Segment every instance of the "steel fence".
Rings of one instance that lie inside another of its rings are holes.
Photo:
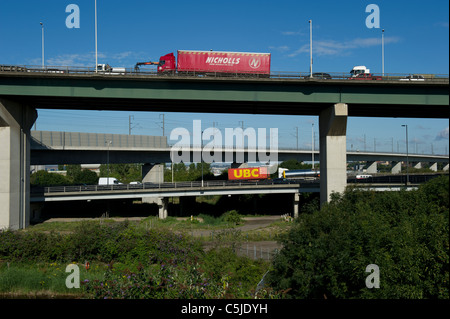
[[[249,186],[275,185],[280,184],[299,184],[298,180],[254,180],[232,181],[223,180],[219,181],[195,181],[185,182],[163,183],[150,183],[128,184],[95,185],[58,186],[50,187],[32,187],[31,192],[34,193],[43,193],[47,194],[62,193],[91,192],[115,191],[120,190],[124,191],[127,190],[134,191],[138,190],[165,189],[190,188],[218,187]],[[311,182],[309,181],[301,181],[304,182]]]
[[[138,70],[134,68],[123,68],[119,71],[113,69],[110,71],[96,71],[95,67],[69,66],[49,66],[7,65],[0,65],[0,72],[40,74],[50,74],[63,76],[66,75],[84,75],[115,76],[154,77],[158,76],[175,77],[195,77],[230,78],[253,79],[274,79],[287,80],[322,81],[347,80],[358,81],[377,80],[372,82],[394,81],[415,82],[436,82],[449,83],[449,74],[428,74],[406,73],[396,73],[374,74],[369,78],[355,78],[350,76],[349,73],[339,72],[334,72],[315,74],[313,76],[308,72],[271,71],[270,75],[235,72],[222,73],[216,72],[210,72],[206,73],[193,70],[193,71],[179,73],[175,72],[160,74],[155,70],[148,69]],[[422,75],[422,79],[414,79],[412,75]]]

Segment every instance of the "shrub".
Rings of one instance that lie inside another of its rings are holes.
[[[148,230],[140,229],[131,225],[127,222],[108,224],[101,224],[94,222],[83,222],[70,234],[62,235],[54,233],[48,233],[9,231],[0,232],[0,258],[7,260],[23,260],[53,262],[58,261],[76,262],[97,261],[108,263],[114,261],[149,264],[154,262],[179,263],[191,259],[195,259],[201,251],[201,246],[185,236],[155,229]]]
[[[274,261],[274,267],[267,277],[268,282],[276,290],[289,290],[287,297],[296,298],[449,298],[449,236],[448,176],[431,181],[416,191],[384,192],[363,191],[349,188],[344,194],[333,196],[333,200],[319,211],[309,214],[301,214],[292,229],[282,240],[283,248]],[[380,269],[380,289],[367,289],[364,281],[368,275],[365,270],[368,264],[377,264]]]
[[[224,220],[228,223],[236,224],[237,225],[241,223],[242,222],[242,218],[241,217],[236,210],[232,210],[227,212],[222,216],[224,216]]]
[[[151,267],[137,267],[137,271],[120,270],[111,265],[102,280],[82,281],[84,291],[94,298],[99,299],[126,299],[147,298],[158,299],[162,298],[177,299],[207,299],[230,298],[252,298],[256,287],[266,270],[266,263],[259,261],[253,261],[247,258],[239,257],[227,248],[208,252],[200,262],[193,260],[187,260],[182,263],[163,263],[155,264]]]
[[[39,186],[43,187],[56,186],[62,186],[70,184],[70,181],[65,176],[55,173],[50,173],[46,171],[39,171],[35,173],[33,173],[30,177],[30,182],[32,186]]]

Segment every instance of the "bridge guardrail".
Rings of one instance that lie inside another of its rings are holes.
[[[56,186],[52,187],[31,187],[31,194],[41,193],[48,194],[69,193],[98,192],[124,190],[128,191],[139,190],[145,190],[193,188],[202,188],[202,181],[184,181],[186,182],[162,183],[123,184],[99,185]],[[210,181],[203,181],[203,187],[259,186],[266,185],[292,185],[311,184],[318,183],[320,179],[272,179],[270,180],[264,180],[230,181],[226,180]],[[356,179],[356,175],[348,177],[347,182],[350,184],[404,184],[406,183],[406,175],[403,174],[399,175],[375,175],[368,178],[360,179]],[[409,183],[414,184],[418,184],[426,182],[442,174],[409,174]],[[448,176],[448,173],[443,174]]]
[[[175,73],[168,75],[159,75],[156,70],[144,69],[137,71],[133,68],[124,68],[125,72],[110,71],[100,71],[97,73],[94,67],[54,66],[43,66],[25,65],[0,65],[0,72],[21,73],[39,73],[48,74],[71,75],[104,75],[117,77],[118,76],[165,76],[188,77],[205,77],[205,75],[199,75],[197,71],[184,72],[181,74]],[[377,80],[373,82],[393,81],[416,82],[416,80],[407,80],[407,77],[420,73],[398,73],[372,74],[374,78],[352,78],[348,73],[340,72],[326,72],[332,79],[318,78],[316,77],[310,78],[310,72],[271,71],[270,79],[296,80],[315,81],[319,80],[323,81],[334,80],[344,80],[361,81],[374,80],[381,77],[381,81]],[[267,75],[234,73],[208,73],[207,77],[224,78],[267,78]],[[449,83],[449,74],[421,74],[424,79],[419,81]]]
[[[120,190],[135,190],[166,189],[189,188],[202,188],[202,181],[194,181],[190,182],[159,183],[126,184],[96,185],[59,186],[49,187],[31,187],[31,193],[43,193],[48,194],[65,193],[88,192],[113,191]],[[284,184],[299,184],[299,180],[285,180],[284,181],[274,180],[244,181],[203,181],[203,187],[220,187],[243,186],[275,185]],[[302,183],[307,182],[315,182],[302,180]]]

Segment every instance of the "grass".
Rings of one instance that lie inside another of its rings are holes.
[[[23,231],[49,232],[53,231],[61,233],[67,232],[71,232],[83,222],[100,223],[115,223],[116,221],[112,219],[91,219],[93,220],[62,222],[57,221],[37,224],[29,227]]]
[[[163,221],[155,216],[148,217],[138,221],[134,221],[138,227],[146,229],[155,228],[190,234],[196,231],[219,231],[234,228],[245,225],[245,220],[239,225],[226,222],[224,216],[213,216],[205,214],[200,214],[197,216],[193,216],[192,221],[190,217],[183,218],[169,217]],[[270,224],[269,226],[255,230],[247,231],[242,234],[244,240],[255,241],[276,241],[279,235],[286,232],[291,226],[291,223],[284,222],[281,219]],[[95,223],[117,223],[114,219],[95,219],[84,221],[60,222],[53,222],[43,223],[31,226],[24,231],[32,232],[53,232],[64,233],[73,232],[82,222]],[[255,217],[254,214],[248,217]]]
[[[70,289],[66,287],[66,279],[71,273],[65,272],[67,265],[55,263],[37,263],[15,262],[0,262],[0,298],[28,298],[51,298],[56,297],[60,298],[65,296],[69,298],[83,297],[83,291],[79,289]],[[85,269],[84,265],[78,265],[80,270],[80,280],[93,280],[102,278],[106,266],[97,263],[88,270]]]
[[[47,261],[40,261],[34,262],[20,257],[20,261],[0,260],[0,298],[28,299],[53,298],[90,298],[85,289],[70,289],[65,286],[66,278],[71,274],[65,272],[67,264]],[[193,242],[202,243],[204,248],[213,246],[218,252],[221,247],[233,247],[246,241],[265,240],[275,240],[277,234],[284,231],[290,227],[289,223],[275,222],[268,227],[246,233],[242,233],[239,228],[226,222],[223,216],[215,217],[207,215],[199,215],[194,218],[180,218],[170,217],[165,220],[161,220],[154,216],[137,221],[128,221],[136,233],[152,228],[169,232],[184,233],[189,236],[191,231],[212,230],[215,236],[196,237]],[[67,234],[76,233],[83,224],[86,229],[90,229],[86,224],[97,224],[120,225],[113,219],[99,219],[95,220],[66,222],[52,222],[35,225],[18,232],[27,232],[31,235],[42,233],[58,233]],[[86,270],[82,264],[78,264],[80,271],[80,281],[87,280],[91,282],[104,281],[109,266],[102,262],[93,260],[90,269]],[[237,271],[239,263],[254,267],[253,262],[243,261],[229,257],[219,262],[220,254],[211,255],[208,248],[208,254],[202,257],[213,261],[217,265],[212,268],[230,264],[237,269],[230,268],[230,273],[226,272],[227,276],[232,274],[235,285],[241,271]],[[141,265],[131,259],[126,262],[124,258],[122,262],[114,262],[114,268],[117,273],[121,271],[139,273]],[[259,278],[266,271],[260,269],[251,276],[247,274],[247,279],[255,276]],[[179,249],[169,245],[164,249]],[[184,272],[183,268],[179,268],[180,274]],[[124,232],[124,237],[132,234]],[[157,266],[149,264],[146,268]],[[30,249],[34,245],[30,242]],[[249,287],[253,287],[253,280]],[[200,263],[204,265],[205,259]],[[214,274],[216,270],[209,271]],[[239,288],[238,292],[243,293]]]

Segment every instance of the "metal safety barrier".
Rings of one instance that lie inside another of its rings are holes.
[[[400,81],[412,83],[425,82],[434,82],[449,83],[449,74],[428,74],[406,73],[393,73],[377,74],[373,73],[371,78],[357,78],[351,77],[348,73],[334,72],[315,74],[312,75],[308,72],[271,71],[270,75],[266,74],[259,74],[236,72],[229,72],[225,73],[215,72],[201,72],[194,70],[180,73],[174,72],[160,74],[155,70],[148,69],[138,70],[134,68],[121,68],[122,71],[96,71],[95,67],[49,66],[7,65],[0,65],[0,72],[38,74],[49,74],[62,76],[67,75],[90,75],[122,77],[132,76],[153,77],[189,77],[202,78],[206,77],[219,78],[261,79],[301,80],[308,81],[333,81],[338,80],[362,81],[373,80],[374,83],[386,81]],[[422,75],[421,79],[414,78],[413,75]]]
[[[292,184],[294,185],[299,184],[299,180],[291,179],[293,180],[260,180],[250,181],[252,180],[244,181],[196,181],[185,182],[163,183],[152,183],[130,184],[93,185],[62,186],[46,187],[31,187],[31,193],[43,193],[47,194],[62,193],[91,192],[118,191],[127,191],[146,190],[188,188],[223,187],[252,186],[273,185],[283,184],[288,185]],[[315,181],[302,180],[302,183],[310,183]]]

